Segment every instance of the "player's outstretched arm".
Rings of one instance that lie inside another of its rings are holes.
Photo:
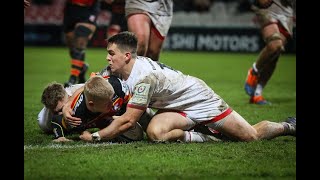
[[[80,136],[81,139],[85,141],[91,142],[92,141],[109,140],[114,138],[123,133],[129,129],[134,126],[141,116],[143,114],[144,110],[143,110],[132,108],[127,107],[127,108],[126,112],[122,115],[114,119],[111,124],[103,129],[92,134],[90,133],[85,133]]]

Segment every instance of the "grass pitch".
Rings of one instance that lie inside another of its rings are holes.
[[[43,88],[50,82],[55,81],[63,83],[69,78],[70,63],[67,47],[24,47],[24,179],[35,179],[296,179],[296,137],[279,137],[273,140],[245,143],[233,142],[211,143],[197,143],[185,144],[181,143],[153,144],[146,141],[126,144],[114,144],[104,143],[94,144],[78,141],[61,144],[51,143],[52,136],[44,134],[40,131],[37,122],[37,115],[42,107],[40,99]],[[249,98],[244,91],[244,83],[248,69],[256,58],[258,54],[253,54],[202,52],[169,52],[163,51],[160,58],[162,62],[187,74],[201,78],[233,108],[246,119],[249,123],[253,124],[266,119],[278,122],[289,116],[296,116],[296,55],[281,55],[274,74],[264,90],[264,97],[273,104],[269,106],[261,106],[249,104]],[[99,71],[107,64],[106,57],[106,50],[102,48],[91,48],[86,51],[86,61],[90,65],[89,72]]]

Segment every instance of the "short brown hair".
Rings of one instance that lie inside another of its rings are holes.
[[[59,101],[63,100],[63,99],[66,95],[66,90],[65,90],[63,85],[60,83],[54,82],[52,82],[48,84],[43,91],[41,99],[42,104],[44,104],[44,106],[53,111],[55,111],[54,110],[58,104]]]
[[[126,51],[130,51],[132,55],[132,57],[136,57],[137,55],[137,47],[138,41],[136,35],[132,32],[126,31],[124,31],[112,36],[108,39],[107,40],[107,47],[112,44],[116,44],[118,48],[119,48],[121,52]]]

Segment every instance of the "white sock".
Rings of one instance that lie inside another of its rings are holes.
[[[257,68],[256,67],[256,63],[253,63],[253,67],[252,65],[254,72],[258,74],[259,72]]]
[[[185,131],[184,134],[184,138],[183,142],[199,142],[216,141],[221,141],[213,136],[203,134],[199,132],[187,131]]]
[[[256,87],[255,93],[254,94],[255,96],[259,96],[262,95],[263,86],[262,85],[258,83]]]

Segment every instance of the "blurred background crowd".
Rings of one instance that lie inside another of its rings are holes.
[[[249,0],[173,0],[174,4],[173,17],[168,35],[163,50],[178,50],[213,51],[234,52],[258,52],[264,45],[258,28],[255,22],[255,15],[251,9]],[[60,45],[64,44],[62,32],[63,14],[63,10],[66,0],[31,0],[31,6],[25,9],[24,26],[24,45]],[[112,6],[105,1],[101,1],[100,6],[101,10],[97,19],[97,30],[89,46],[94,47],[105,47],[106,32],[112,18]],[[294,38],[287,43],[286,53],[295,53],[295,26],[294,28]],[[208,39],[204,42],[210,45],[198,45],[201,39]]]

